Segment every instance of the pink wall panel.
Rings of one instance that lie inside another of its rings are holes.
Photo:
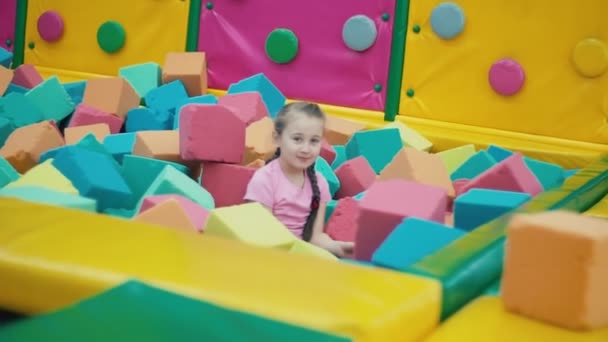
[[[0,46],[12,52],[14,42],[16,14],[17,0],[0,0]],[[7,40],[11,42],[9,47],[7,45]]]

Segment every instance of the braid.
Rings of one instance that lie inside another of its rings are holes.
[[[320,190],[318,185],[315,167],[315,162],[309,167],[307,168],[306,172],[311,184],[313,194],[311,202],[311,211],[306,221],[303,231],[303,241],[310,241],[312,235],[314,223],[316,220],[318,210],[320,202]]]
[[[273,155],[268,159],[266,160],[266,164],[267,164],[272,161],[276,159],[280,156],[281,151],[279,146],[275,151]]]

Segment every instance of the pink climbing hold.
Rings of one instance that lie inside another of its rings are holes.
[[[58,12],[50,10],[43,13],[43,14],[38,17],[37,26],[38,32],[42,39],[48,42],[53,42],[58,40],[62,36],[64,28],[64,23],[62,18]]]
[[[525,78],[525,73],[522,66],[514,60],[509,58],[505,58],[494,63],[490,69],[489,74],[489,81],[493,89],[499,94],[507,96],[516,94],[523,86]]]

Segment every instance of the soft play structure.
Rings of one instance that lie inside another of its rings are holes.
[[[608,1],[440,0],[107,0],[103,2],[63,0],[0,0],[0,341],[286,341],[608,341],[608,24]],[[326,134],[315,167],[328,181],[332,198],[325,211],[325,232],[334,239],[355,242],[354,255],[341,258],[294,236],[261,204],[242,201],[249,179],[274,152],[272,120],[284,105],[295,101],[317,102],[327,115]]]

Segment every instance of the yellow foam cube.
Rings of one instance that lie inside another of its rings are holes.
[[[6,188],[25,186],[37,186],[48,189],[71,194],[79,194],[77,189],[73,185],[71,181],[52,165],[53,158],[50,158],[30,169],[17,180],[6,185]]]
[[[297,239],[280,221],[273,216],[271,212],[262,205],[256,202],[252,202],[243,204],[213,209],[210,213],[204,232],[206,234],[218,236],[225,238],[238,240],[245,243],[258,246],[265,247],[279,248],[289,250]]]
[[[399,132],[404,145],[410,147],[414,148],[421,151],[430,151],[433,145],[431,142],[419,133],[402,122],[398,121],[394,121],[384,126],[383,128],[398,128]]]
[[[442,160],[447,169],[449,174],[453,172],[467,160],[475,154],[476,150],[475,145],[471,144],[466,144],[468,145],[464,145],[437,153],[437,154]]]
[[[305,255],[323,258],[328,260],[332,260],[337,261],[338,259],[335,255],[328,251],[324,249],[312,244],[302,240],[297,239],[289,251],[290,253],[295,254]]]
[[[0,197],[0,215],[3,219],[0,237],[0,305],[9,310],[33,315],[61,308],[115,286],[129,279],[136,278],[151,285],[229,308],[325,332],[348,337],[357,342],[384,341],[419,341],[438,325],[441,302],[441,285],[435,280],[399,272],[353,265],[293,254],[270,248],[261,248],[205,234],[193,234],[140,222]]]

